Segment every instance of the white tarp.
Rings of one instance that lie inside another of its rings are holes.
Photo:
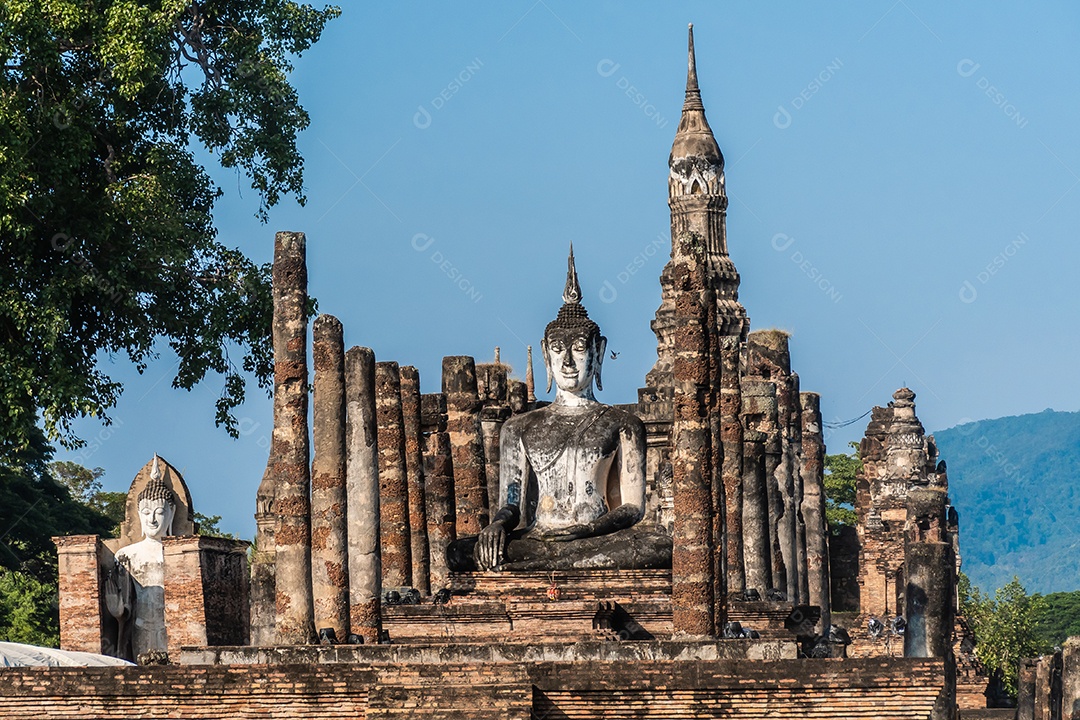
[[[0,667],[53,666],[114,666],[133,665],[131,663],[121,659],[104,655],[83,652],[67,651],[15,643],[0,642]]]

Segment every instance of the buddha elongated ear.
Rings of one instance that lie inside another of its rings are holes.
[[[553,380],[553,371],[549,357],[547,341],[545,337],[541,342],[541,352],[545,367],[547,383],[545,392],[550,392]]]
[[[605,357],[607,344],[607,338],[603,336],[598,336],[595,345],[597,351],[596,356],[596,361],[595,378],[597,390],[603,391],[601,374],[602,366]]]

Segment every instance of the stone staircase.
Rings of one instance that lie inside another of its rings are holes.
[[[446,605],[429,604],[388,606],[383,608],[383,625],[394,643],[481,642],[536,644],[546,642],[573,642],[603,640],[668,638],[671,634],[670,570],[572,570],[555,572],[482,572],[453,574],[451,580],[452,601]],[[548,596],[552,585],[558,589],[557,600]]]
[[[444,606],[431,604],[383,606],[383,625],[394,643],[414,644],[435,642],[504,643],[535,644],[549,642],[575,642],[605,640],[661,640],[672,638],[670,570],[574,570],[554,572],[481,572],[452,574],[451,581],[452,601]],[[794,606],[783,601],[733,602],[729,608],[729,619],[759,632],[762,640],[793,639],[793,634],[784,626]],[[557,600],[549,597],[549,588],[557,587]]]

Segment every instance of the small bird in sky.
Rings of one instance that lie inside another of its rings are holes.
[[[611,354],[611,359],[613,360],[618,358],[619,353],[612,351]]]

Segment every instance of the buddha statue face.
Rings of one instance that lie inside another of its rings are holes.
[[[148,539],[159,540],[169,533],[175,512],[175,506],[165,498],[159,498],[151,499],[147,498],[139,500],[138,505],[140,523],[143,535]]]
[[[573,249],[571,245],[568,261],[567,280],[563,295],[563,304],[556,318],[546,327],[541,349],[547,372],[547,390],[551,389],[553,378],[561,396],[567,394],[579,397],[593,399],[592,384],[595,377],[597,389],[602,390],[601,371],[607,340],[601,334],[598,325],[588,317],[588,313],[581,304],[581,291],[574,264]]]
[[[543,355],[549,376],[561,391],[577,396],[591,395],[593,379],[598,376],[606,347],[606,340],[596,332],[584,332],[570,328],[553,328],[546,336],[542,344]]]

